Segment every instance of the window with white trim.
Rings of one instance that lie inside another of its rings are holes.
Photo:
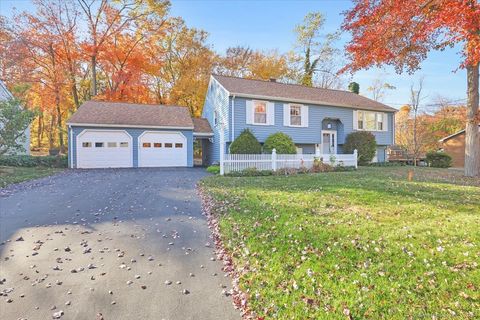
[[[254,124],[267,124],[267,102],[261,101],[254,101]]]
[[[302,124],[302,106],[300,105],[290,105],[290,125],[295,126],[301,126]]]
[[[386,120],[386,116],[384,113],[369,111],[357,111],[357,130],[374,131],[385,131],[384,121]]]

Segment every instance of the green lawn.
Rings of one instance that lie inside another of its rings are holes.
[[[276,176],[239,178],[212,176],[203,181],[201,187],[214,198],[224,244],[233,257],[236,267],[249,270],[240,277],[240,288],[249,295],[248,305],[258,316],[267,319],[345,319],[349,313],[351,319],[480,319],[480,180],[462,178],[461,173],[445,169],[417,168],[414,182],[407,182],[407,167],[378,167],[374,168],[361,168],[357,171],[283,177]]]
[[[62,171],[63,169],[54,168],[34,167],[10,167],[0,166],[0,189],[10,184],[17,183],[28,180],[30,180],[46,176]]]

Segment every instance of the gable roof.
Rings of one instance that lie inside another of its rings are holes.
[[[7,88],[5,84],[0,80],[0,99],[1,101],[8,100],[12,98],[13,98],[13,96]]]
[[[167,127],[182,129],[193,129],[193,123],[188,108],[177,106],[153,105],[116,102],[87,101],[72,115],[66,124],[92,126],[96,125],[101,126],[118,126],[152,128],[163,128]]]
[[[344,107],[358,109],[389,112],[396,112],[397,110],[386,105],[349,91],[328,89],[310,87],[294,84],[288,84],[271,81],[257,80],[217,75],[211,76],[220,83],[231,95],[262,99],[269,99],[282,100],[294,102]]]
[[[213,132],[211,127],[207,119],[203,118],[192,118],[192,119],[194,126],[194,134],[201,135],[213,135]]]
[[[439,142],[443,142],[452,138],[465,132],[465,129],[458,131],[457,132],[443,138],[439,140]],[[480,131],[480,124],[478,125],[479,129],[479,133]]]

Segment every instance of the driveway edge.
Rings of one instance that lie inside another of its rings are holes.
[[[248,271],[247,268],[236,268],[230,253],[225,247],[223,243],[220,231],[219,224],[214,208],[221,204],[205,191],[203,187],[197,184],[197,193],[201,199],[202,209],[202,214],[206,217],[208,228],[212,231],[212,236],[215,246],[214,252],[218,260],[222,261],[223,265],[222,269],[232,280],[232,289],[227,294],[231,295],[233,300],[233,304],[235,308],[241,311],[242,318],[246,320],[256,319],[256,317],[251,311],[248,306],[248,295],[240,289],[239,284],[240,276]]]

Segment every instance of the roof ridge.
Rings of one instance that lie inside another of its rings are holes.
[[[337,89],[324,88],[312,86],[312,87],[300,84],[294,83],[275,82],[267,80],[257,79],[244,78],[235,76],[229,76],[217,74],[212,73],[212,76],[217,76],[229,78],[251,81],[256,81],[265,83],[282,84],[280,85],[296,86],[308,89],[313,89],[328,90],[335,91],[356,94],[352,92],[347,90]]]
[[[115,101],[95,100],[88,100],[84,102],[88,102],[100,103],[119,104],[128,104],[133,105],[150,106],[169,107],[188,108],[187,106],[173,105],[168,104],[164,104],[144,103],[127,102],[119,101]]]

